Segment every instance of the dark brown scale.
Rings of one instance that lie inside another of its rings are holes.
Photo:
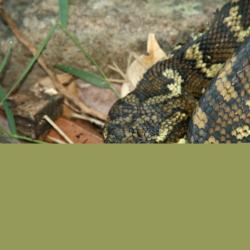
[[[105,143],[152,143],[173,142],[177,141],[186,134],[188,123],[194,110],[197,105],[197,101],[202,95],[202,91],[208,88],[212,79],[216,76],[217,71],[209,75],[207,70],[213,66],[220,64],[222,66],[235,53],[237,53],[240,47],[245,44],[245,41],[240,41],[234,33],[233,28],[228,26],[224,19],[230,16],[231,7],[236,7],[241,17],[240,28],[246,30],[250,24],[250,0],[240,0],[225,4],[221,11],[217,12],[213,21],[209,29],[201,36],[196,39],[187,42],[181,49],[177,50],[172,58],[164,61],[159,62],[147,71],[135,90],[126,97],[118,101],[111,109],[109,113],[109,118],[104,130]],[[191,120],[199,124],[200,128],[190,125],[189,130],[189,137],[190,141],[199,143],[203,142],[210,132],[214,135],[210,140],[212,143],[221,137],[221,142],[227,142],[231,139],[232,142],[238,141],[234,138],[230,137],[227,133],[233,130],[233,119],[225,109],[218,108],[218,103],[223,103],[224,99],[218,93],[211,91],[202,100],[199,107],[199,116],[193,117]],[[230,108],[236,107],[236,113],[243,97],[241,93],[234,99],[235,93],[231,93]],[[234,75],[236,71],[235,66],[239,73],[241,66],[234,62],[231,79],[236,82]],[[195,47],[199,49],[198,54],[203,55],[201,60],[195,51],[195,55],[186,52]],[[242,114],[237,114],[235,119],[242,123]],[[221,121],[220,124],[209,125],[209,121]],[[224,131],[220,134],[221,124],[227,125]],[[210,117],[207,117],[201,112],[208,112]],[[242,59],[236,59],[244,63],[249,64]],[[222,90],[226,99],[230,98]],[[199,65],[206,65],[204,70]],[[246,80],[245,76],[241,74],[240,77]],[[241,112],[248,112],[245,107]],[[237,93],[242,90],[235,89]],[[145,118],[145,112],[149,115]],[[228,104],[222,107],[227,108]],[[181,86],[177,84],[181,81]],[[215,127],[215,131],[210,129]],[[131,100],[137,100],[133,103]]]
[[[210,87],[203,97],[202,97],[198,106],[204,113],[208,119],[204,128],[199,128],[195,122],[197,114],[197,110],[194,112],[192,121],[190,123],[188,133],[188,140],[192,143],[201,143],[210,142],[213,138],[215,143],[223,143],[250,142],[250,119],[246,119],[250,112],[250,59],[250,38],[238,53],[236,61],[229,60],[225,66],[230,65],[232,66],[233,70],[231,74],[227,75],[228,80],[236,92],[238,97],[226,101],[218,90],[216,83],[219,81],[221,73],[212,83]],[[224,139],[223,135],[226,135],[227,140]],[[214,115],[212,113],[216,108],[216,111]],[[217,131],[210,128],[218,128]],[[201,134],[201,130],[206,132]]]
[[[240,1],[238,2],[239,10],[240,14],[242,15],[241,24],[244,29],[247,29],[250,25],[250,19],[248,18],[250,14],[250,10],[248,5],[249,5],[248,1]]]

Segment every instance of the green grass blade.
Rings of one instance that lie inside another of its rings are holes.
[[[2,105],[7,118],[9,128],[11,132],[11,133],[15,134],[17,133],[16,126],[14,118],[14,116],[10,107],[8,101],[4,101]],[[2,72],[6,66],[9,61],[11,54],[12,50],[12,46],[10,46],[1,64],[0,65],[0,73],[2,73]],[[6,95],[4,90],[2,86],[0,84],[0,99],[3,99],[5,96]]]
[[[17,80],[12,86],[5,96],[3,97],[5,98],[0,98],[1,102],[0,101],[1,106],[5,100],[11,95],[16,88],[18,88],[29,72],[41,54],[46,47],[51,38],[55,32],[57,27],[57,25],[53,25],[55,26],[52,26],[47,35],[47,36],[41,43],[38,47],[36,54],[35,54],[26,67],[20,75]]]
[[[0,124],[0,135],[7,137],[5,138],[10,138],[11,140],[11,138],[19,140],[21,140],[33,143],[42,144],[49,144],[47,143],[39,140],[35,140],[31,138],[24,136],[16,134],[8,133],[10,132],[6,131],[4,127]]]
[[[99,74],[105,79],[106,83],[110,85],[109,87],[114,93],[118,98],[120,98],[120,94],[114,86],[106,80],[107,78],[105,74],[94,59],[85,49],[81,44],[81,43],[78,38],[75,34],[69,31],[61,25],[59,25],[59,26],[66,35],[75,45],[89,62],[95,67]]]
[[[68,20],[68,0],[59,0],[59,13],[61,25],[65,28],[67,28]]]
[[[110,85],[106,82],[104,78],[94,73],[93,73],[76,68],[71,66],[67,66],[62,64],[57,64],[59,65],[54,66],[58,69],[62,71],[70,74],[87,82],[97,87],[101,88],[110,89]]]
[[[69,31],[61,25],[60,26],[60,27],[66,35],[75,45],[80,51],[84,56],[97,70],[105,79],[106,77],[104,73],[94,59],[83,47],[77,36],[73,33]]]
[[[4,69],[9,61],[12,51],[12,47],[11,45],[8,49],[6,54],[1,64],[0,65],[0,75]]]
[[[8,101],[6,100],[5,100],[2,105],[3,105],[3,108],[7,118],[9,128],[12,134],[16,134],[17,133],[15,121],[13,113],[11,109]],[[4,90],[1,85],[0,88],[0,99],[4,98],[5,94],[6,95]]]
[[[49,144],[40,140],[35,140],[31,138],[25,136],[17,135],[10,135],[10,137],[20,140],[25,141],[30,143],[41,144]]]

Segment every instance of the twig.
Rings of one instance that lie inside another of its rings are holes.
[[[80,109],[82,113],[85,113],[91,116],[96,117],[101,120],[106,121],[107,117],[106,115],[90,108],[77,97],[70,94],[65,87],[61,84],[56,75],[47,65],[44,60],[42,56],[41,55],[38,59],[39,64],[48,75],[51,79],[54,84],[55,88],[62,94],[71,102]],[[31,43],[25,35],[21,33],[16,24],[9,14],[2,8],[0,8],[0,15],[7,24],[13,33],[20,42],[34,55],[36,54],[36,50],[35,46]]]
[[[74,144],[74,142],[60,129],[46,114],[43,118],[59,133],[65,140],[66,141],[70,144]]]
[[[84,115],[74,114],[73,113],[71,117],[76,119],[80,119],[86,121],[90,121],[88,122],[92,123],[101,128],[104,128],[105,124],[99,120],[98,120],[94,118],[89,117]]]
[[[130,52],[127,60],[127,70],[129,68],[133,61],[133,57],[131,53]]]
[[[125,74],[114,61],[113,64],[114,65],[109,65],[108,67],[112,70],[120,75],[125,79],[126,79],[126,75]]]
[[[124,81],[123,79],[116,79],[108,78],[107,80],[112,83],[122,84]]]
[[[51,142],[59,144],[67,144],[65,142],[59,139],[49,136],[47,137],[50,141],[51,139]]]

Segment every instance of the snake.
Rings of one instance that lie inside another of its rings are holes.
[[[149,69],[145,73],[135,89],[125,97],[118,100],[111,108],[103,132],[105,143],[112,144],[134,143],[139,144],[143,143],[148,144],[176,143],[183,139],[188,143],[197,144],[244,143],[250,142],[250,0],[233,0],[224,4],[222,8],[216,11],[213,19],[204,32],[193,36],[180,46],[176,47],[166,59],[158,61]]]

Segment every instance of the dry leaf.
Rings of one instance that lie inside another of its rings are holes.
[[[150,33],[148,37],[147,47],[147,51],[148,55],[134,56],[136,60],[128,67],[126,74],[126,79],[127,81],[123,84],[121,92],[122,97],[126,96],[129,93],[133,90],[134,90],[136,86],[143,76],[144,73],[157,62],[167,57],[166,53],[162,50],[157,41],[154,34]]]
[[[80,99],[84,101],[87,105],[95,110],[96,110],[105,114],[108,114],[109,111],[111,106],[117,101],[117,97],[115,95],[111,90],[107,89],[102,89],[83,82],[83,81],[79,79],[77,80],[78,86],[78,95]],[[113,86],[118,88],[120,87],[118,86]]]

